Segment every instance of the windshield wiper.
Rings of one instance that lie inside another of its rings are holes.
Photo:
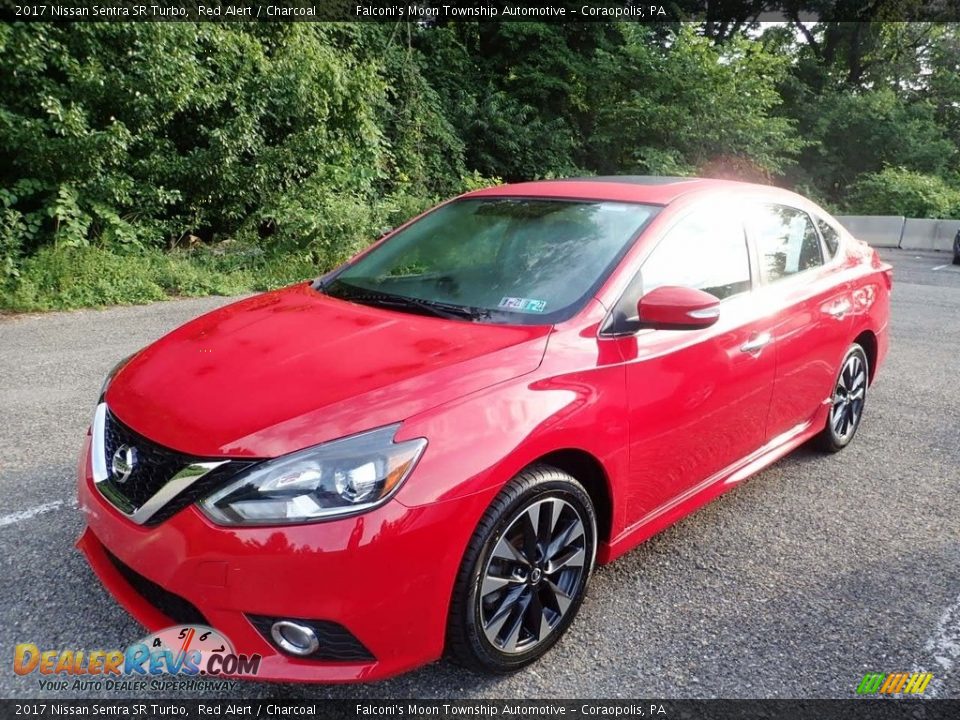
[[[442,313],[449,317],[454,317],[465,318],[473,320],[483,320],[490,319],[492,314],[490,310],[483,308],[468,306],[464,306],[436,301],[411,298],[409,300],[429,309],[438,314]]]
[[[356,287],[339,281],[336,285],[337,294],[346,299],[366,304],[407,310],[449,319],[466,319],[474,321],[488,319],[491,314],[489,310],[393,294]],[[334,288],[326,288],[327,293]]]

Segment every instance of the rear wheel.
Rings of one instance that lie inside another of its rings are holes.
[[[829,452],[836,452],[847,446],[855,435],[861,421],[867,393],[869,368],[867,356],[861,345],[855,343],[849,349],[842,363],[832,398],[831,407],[824,429],[818,437],[818,443],[821,448]]]
[[[960,233],[959,231],[954,240],[953,253],[953,265],[960,265]]]
[[[489,672],[515,671],[537,660],[557,642],[577,615],[594,562],[596,543],[596,518],[589,495],[573,477],[551,466],[537,465],[519,474],[500,492],[482,518],[465,554],[456,582],[448,626],[448,650],[458,662],[472,669]]]

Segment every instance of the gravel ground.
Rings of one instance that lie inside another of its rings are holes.
[[[923,669],[936,675],[927,695],[960,698],[960,382],[960,270],[943,254],[886,250],[884,257],[896,266],[891,353],[869,400],[860,433],[851,448],[827,458],[804,447],[594,575],[581,615],[563,641],[542,662],[513,676],[481,678],[443,661],[389,682],[351,687],[238,684],[227,696],[304,698],[629,697],[850,697],[864,673]],[[103,375],[114,362],[191,317],[230,301],[213,297],[128,308],[0,318],[0,564],[0,644],[9,659],[16,642],[34,642],[43,648],[122,648],[145,634],[101,587],[73,545],[82,523],[73,501],[74,463]],[[41,697],[36,676],[17,677],[9,664],[0,668],[0,697]],[[218,696],[212,691],[183,693],[183,697]]]

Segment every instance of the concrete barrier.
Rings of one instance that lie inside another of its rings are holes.
[[[960,227],[960,220],[942,220],[909,218],[905,220],[900,247],[904,249],[919,250],[927,250],[952,251],[954,238]]]
[[[907,220],[902,216],[862,216],[836,215],[836,219],[855,237],[866,242],[872,246],[884,248],[899,248],[905,224]]]

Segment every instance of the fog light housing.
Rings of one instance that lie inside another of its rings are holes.
[[[271,628],[271,636],[275,643],[286,652],[299,656],[309,656],[316,652],[320,646],[315,630],[308,625],[288,620],[281,620],[274,623]]]
[[[247,614],[247,618],[265,640],[284,654],[313,661],[332,662],[370,663],[376,660],[370,650],[343,625],[329,620],[266,616]],[[307,654],[307,646],[301,644],[305,636],[300,633],[308,628],[319,642],[312,653]]]

